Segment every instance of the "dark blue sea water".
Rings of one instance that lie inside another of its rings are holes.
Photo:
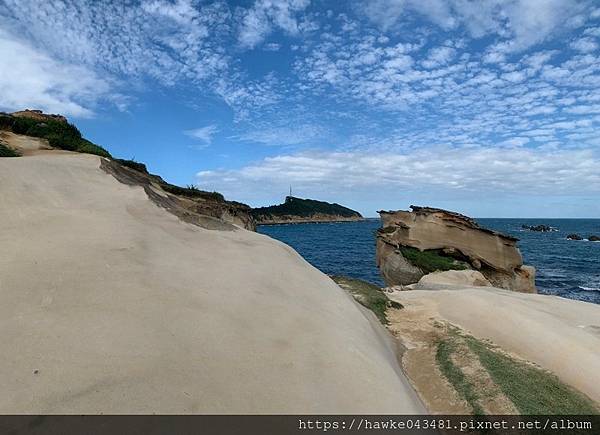
[[[574,299],[600,303],[600,242],[578,241],[566,240],[566,234],[577,233],[585,237],[592,234],[600,235],[600,219],[477,219],[481,225],[519,238],[519,245],[526,264],[535,266],[537,270],[536,284],[540,293],[552,294]],[[365,280],[380,285],[384,285],[375,264],[375,231],[380,225],[379,219],[370,219],[360,222],[308,224],[293,224],[258,227],[260,232],[282,241],[296,249],[306,260],[325,273],[345,275]],[[545,224],[559,229],[559,231],[546,233],[534,232],[520,229],[523,224],[530,225]]]

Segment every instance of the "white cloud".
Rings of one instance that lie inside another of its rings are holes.
[[[455,57],[456,51],[454,48],[446,46],[441,46],[431,49],[428,53],[427,58],[421,62],[424,67],[429,69],[438,67],[444,65],[448,63]]]
[[[204,127],[193,129],[183,131],[187,136],[198,140],[207,146],[211,144],[214,136],[219,130],[216,125],[209,125]]]
[[[308,7],[310,0],[256,0],[253,6],[243,12],[241,25],[238,36],[238,40],[241,45],[246,48],[253,48],[262,43],[267,36],[275,29],[280,29],[289,34],[294,35],[298,35],[300,24],[296,16],[297,13],[302,11]]]
[[[263,50],[268,51],[274,51],[272,52],[279,51],[281,48],[281,44],[275,43],[268,43],[264,45]]]
[[[585,22],[588,2],[580,0],[428,0],[371,0],[363,9],[367,17],[385,31],[402,23],[402,19],[409,13],[417,13],[445,30],[450,30],[462,25],[468,30],[472,37],[477,38],[492,34],[508,39],[507,51],[519,51],[536,44],[564,29],[579,27]]]
[[[410,197],[425,191],[433,197],[448,198],[494,194],[499,195],[579,195],[600,193],[600,174],[597,170],[600,160],[599,156],[590,150],[574,150],[552,151],[545,149],[514,148],[510,150],[477,148],[461,149],[445,147],[424,149],[402,154],[340,153],[299,154],[271,157],[237,170],[225,170],[203,171],[197,174],[199,185],[207,189],[213,189],[251,201],[259,201],[265,193],[265,186],[269,186],[270,193],[278,192],[292,184],[299,190],[322,197],[337,193],[350,192],[357,202],[367,200],[376,192],[380,195],[395,194],[400,191],[403,197]]]
[[[587,37],[583,38],[580,38],[570,43],[571,48],[584,53],[596,51],[598,48],[598,43],[591,38]]]
[[[253,142],[270,146],[286,146],[305,145],[313,143],[324,138],[331,137],[331,134],[321,127],[313,124],[299,124],[292,127],[282,126],[272,126],[266,125],[260,128],[255,128],[233,137],[235,139],[241,141]]]
[[[133,83],[137,79],[150,77],[167,86],[183,81],[201,83],[225,75],[229,68],[229,57],[223,52],[221,38],[228,33],[229,9],[221,3],[200,4],[194,0],[144,0],[138,4],[127,2],[101,2],[92,0],[39,2],[32,0],[0,0],[0,17],[4,31],[13,35],[24,35],[32,46],[59,62],[84,67],[103,77],[125,77]]]
[[[10,111],[28,108],[38,108],[47,112],[58,113],[75,117],[92,117],[94,107],[100,99],[117,99],[118,95],[111,95],[111,85],[105,80],[101,79],[92,71],[86,68],[56,61],[46,54],[35,49],[26,43],[12,37],[0,28],[0,59],[4,59],[3,64],[0,68],[0,108]]]

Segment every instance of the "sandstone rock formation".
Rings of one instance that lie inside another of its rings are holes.
[[[182,221],[167,211],[178,205],[169,195],[159,208],[150,195],[165,195],[161,187],[146,183],[131,171],[99,167],[108,160],[94,155],[51,151],[12,159],[0,159],[0,337],[0,413],[5,414],[359,414],[420,414],[426,412],[400,368],[396,344],[377,321],[323,273],[312,267],[289,246],[260,234],[235,228],[230,231],[208,230]]]
[[[492,287],[492,285],[481,272],[474,270],[450,270],[448,271],[440,271],[431,273],[424,276],[417,283],[416,288],[434,288],[439,285],[444,286]]]
[[[524,266],[520,252],[516,245],[517,239],[479,226],[473,219],[457,213],[435,208],[411,206],[412,211],[380,211],[382,226],[377,235],[377,264],[388,286],[414,284],[426,274],[434,271],[476,269],[494,286],[520,292],[535,292],[535,268]]]

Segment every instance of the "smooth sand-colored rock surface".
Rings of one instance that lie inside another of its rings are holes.
[[[150,202],[141,188],[124,185],[99,169],[100,159],[91,155],[49,154],[0,160],[0,413],[418,413],[425,412],[399,368],[394,349],[382,332],[338,286],[285,245],[264,236],[243,230],[211,231],[187,224]]]
[[[469,270],[450,270],[446,271],[437,271],[423,276],[414,287],[419,288],[427,289],[428,285],[431,288],[437,288],[437,286],[476,286],[474,287],[485,286],[489,287],[493,286],[489,282],[479,271]]]
[[[600,403],[600,305],[571,300],[554,296],[518,293],[489,287],[473,287],[460,290],[441,290],[437,291],[417,290],[389,293],[390,298],[408,306],[417,305],[430,310],[432,318],[438,316],[465,329],[477,337],[491,340],[502,348],[553,372],[566,383],[572,385]]]

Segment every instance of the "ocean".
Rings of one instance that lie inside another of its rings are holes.
[[[477,219],[480,225],[519,238],[518,244],[526,264],[534,266],[537,270],[536,284],[540,293],[548,294],[600,304],[600,242],[578,241],[567,240],[566,236],[571,233],[576,233],[586,238],[590,235],[600,235],[600,219]],[[381,286],[384,285],[375,263],[375,232],[380,226],[380,219],[370,219],[359,222],[331,223],[289,224],[269,226],[259,226],[258,231],[292,246],[310,263],[325,273],[330,274],[344,275],[365,280]],[[545,233],[528,231],[521,228],[522,224],[529,225],[546,224],[559,230]]]

